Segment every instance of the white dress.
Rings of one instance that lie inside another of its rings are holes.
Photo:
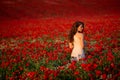
[[[75,60],[79,61],[78,60],[86,57],[85,56],[84,50],[81,46],[80,43],[80,39],[76,36],[74,34],[74,39],[73,44],[74,46],[71,54],[71,58],[74,57],[74,61]]]

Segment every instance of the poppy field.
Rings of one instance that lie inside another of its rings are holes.
[[[119,80],[120,78],[120,52],[119,37],[118,32],[120,29],[120,18],[113,16],[108,16],[93,16],[93,18],[79,17],[80,16],[65,18],[59,18],[61,17],[51,18],[40,19],[34,20],[35,19],[23,20],[18,20],[4,21],[0,23],[0,79],[3,80],[101,80],[99,79],[106,80]],[[71,49],[69,48],[68,43],[67,37],[72,25],[76,20],[83,21],[85,24],[84,34],[85,34],[84,40],[86,41],[85,49],[85,63],[82,63],[81,60],[78,62],[72,61],[74,62],[70,62]]]

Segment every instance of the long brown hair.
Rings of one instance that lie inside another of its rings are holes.
[[[76,33],[79,26],[81,25],[83,28],[82,32],[80,33],[83,33],[84,27],[84,23],[80,21],[75,21],[77,22],[74,22],[69,33],[68,38],[69,42],[73,42],[74,41],[73,37]]]

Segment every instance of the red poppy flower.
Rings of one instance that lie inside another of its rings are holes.
[[[99,70],[95,70],[96,75],[99,76],[100,76],[102,72]]]

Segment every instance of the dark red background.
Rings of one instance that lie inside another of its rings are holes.
[[[118,15],[119,17],[120,11],[120,0],[0,0],[0,20],[17,19],[25,19],[36,18],[34,19],[38,18],[51,17],[62,17],[67,16],[65,17],[74,16],[89,16],[98,15],[96,16],[103,15]]]

